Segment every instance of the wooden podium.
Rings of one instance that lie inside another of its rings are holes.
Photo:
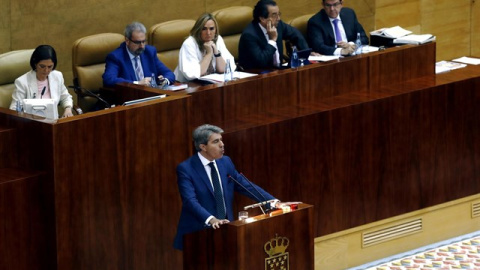
[[[245,221],[233,221],[216,230],[208,229],[186,235],[184,239],[183,264],[185,269],[193,269],[197,270],[208,269],[212,270],[221,269],[255,270],[260,269],[272,270],[305,269],[314,269],[313,205],[300,204],[298,209],[288,213],[274,212],[269,215],[262,215],[250,218]]]

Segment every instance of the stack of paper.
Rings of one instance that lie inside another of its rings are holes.
[[[466,64],[459,63],[448,61],[439,61],[441,62],[437,62],[435,66],[435,73],[437,74],[460,68],[466,67]]]
[[[420,35],[411,34],[398,38],[394,39],[393,43],[396,44],[422,44],[433,41],[437,38],[436,37],[430,34],[426,34]]]
[[[224,74],[213,73],[208,75],[200,77],[199,80],[207,81],[213,83],[219,83],[224,82]],[[241,79],[249,77],[258,75],[258,74],[243,72],[235,71],[233,75],[234,80],[239,79]]]
[[[477,58],[465,57],[466,56],[459,58],[451,60],[453,61],[467,64],[476,65],[480,64],[480,59]]]
[[[370,34],[375,36],[379,36],[391,38],[397,38],[405,36],[411,34],[412,32],[403,28],[399,26],[393,26],[395,27],[385,28],[380,29],[372,32]]]

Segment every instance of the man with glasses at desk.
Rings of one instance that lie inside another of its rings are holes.
[[[342,8],[343,4],[343,0],[322,0],[323,8],[308,21],[307,32],[308,41],[313,50],[321,54],[328,55],[349,55],[353,53],[355,49],[354,41],[357,39],[357,33],[360,33],[362,44],[366,44],[370,43],[362,26],[358,21],[355,12],[349,8]]]
[[[269,0],[260,0],[254,8],[253,15],[253,20],[244,30],[240,38],[239,45],[239,65],[245,69],[266,68],[276,68],[281,67],[283,56],[283,44],[282,40],[288,40],[300,50],[307,49],[308,45],[302,34],[295,28],[281,21],[281,13],[275,1]]]
[[[105,71],[103,75],[103,80],[104,86],[112,86],[118,83],[123,82],[133,83],[143,85],[150,85],[151,81],[152,75],[156,78],[158,85],[170,84],[175,82],[175,74],[159,60],[157,56],[157,52],[155,46],[146,45],[146,29],[144,25],[138,22],[134,22],[126,26],[125,33],[125,41],[121,45],[107,56],[106,61]]]

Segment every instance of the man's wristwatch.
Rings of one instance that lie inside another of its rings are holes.
[[[214,54],[214,57],[220,57],[221,56],[221,52],[219,50],[218,54]]]

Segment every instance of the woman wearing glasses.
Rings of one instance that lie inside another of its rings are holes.
[[[73,103],[72,98],[64,84],[64,79],[62,73],[54,69],[57,67],[57,57],[54,48],[48,45],[39,45],[34,51],[30,60],[30,65],[32,70],[26,73],[15,80],[15,89],[12,95],[12,101],[10,107],[11,110],[16,110],[17,105],[17,101],[21,102],[25,99],[53,99],[56,105],[61,105],[64,109],[63,117],[73,117],[72,110]]]
[[[228,50],[222,38],[219,34],[218,24],[213,15],[209,13],[204,13],[197,20],[190,32],[190,36],[183,43],[179,53],[179,62],[175,71],[175,75],[178,81],[185,82],[199,78],[199,77],[214,73],[224,73],[227,60],[229,60],[232,72],[236,69],[234,58]]]

